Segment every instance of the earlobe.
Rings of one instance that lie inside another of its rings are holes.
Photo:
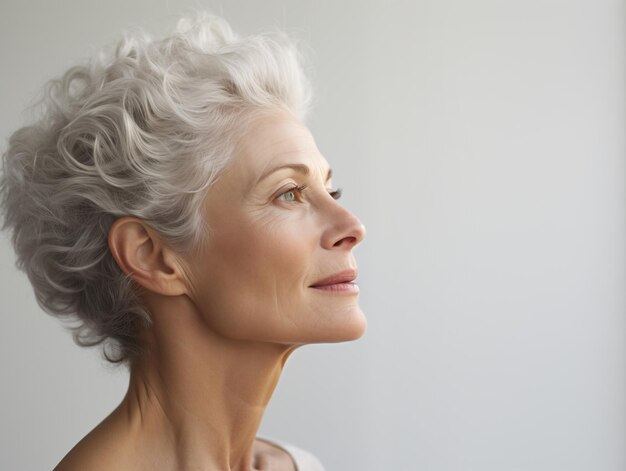
[[[157,233],[144,222],[134,217],[126,216],[115,221],[109,230],[108,239],[109,248],[117,264],[123,272],[129,274],[134,281],[150,291],[168,296],[175,296],[187,293],[186,280],[176,258],[170,253],[170,249],[163,244]]]

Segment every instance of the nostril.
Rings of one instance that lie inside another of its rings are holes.
[[[334,247],[338,247],[344,245],[344,244],[348,245],[353,246],[355,245],[357,241],[356,237],[350,236],[341,239],[334,244]]]

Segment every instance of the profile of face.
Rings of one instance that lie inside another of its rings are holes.
[[[340,205],[331,184],[329,165],[319,151],[309,130],[287,111],[278,111],[256,119],[239,144],[232,162],[209,190],[203,211],[211,229],[204,251],[189,261],[192,297],[209,328],[219,335],[234,339],[259,341],[293,345],[310,343],[354,340],[364,333],[367,323],[358,303],[358,287],[354,282],[357,267],[352,250],[365,236],[364,227],[354,215]]]

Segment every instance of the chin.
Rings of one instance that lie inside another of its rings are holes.
[[[341,323],[335,323],[332,330],[329,334],[326,342],[344,342],[357,340],[363,336],[367,328],[367,319],[359,307],[356,306],[352,309],[351,309],[348,316],[341,316]]]
[[[367,329],[367,320],[364,314],[361,311],[361,315],[359,321],[355,326],[351,336],[344,341],[351,341],[356,340],[362,337],[365,333]]]

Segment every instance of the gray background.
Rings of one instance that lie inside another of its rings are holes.
[[[187,8],[207,6],[220,13],[242,34],[281,26],[300,37],[313,48],[317,104],[309,124],[344,191],[344,201],[368,227],[368,238],[356,251],[361,271],[362,305],[369,319],[368,333],[356,343],[307,346],[292,355],[262,425],[262,433],[293,442],[316,453],[330,471],[431,470],[569,470],[626,470],[625,293],[626,272],[625,91],[626,4],[616,0],[570,0],[256,1],[189,2],[181,0],[31,1],[3,0],[0,6],[0,129],[3,140],[28,118],[24,111],[43,84],[135,23],[158,33]],[[103,366],[97,352],[77,349],[59,323],[39,310],[25,276],[14,269],[12,250],[5,236],[0,241],[0,294],[1,300],[0,470],[48,470],[120,401],[126,386],[126,373]]]

